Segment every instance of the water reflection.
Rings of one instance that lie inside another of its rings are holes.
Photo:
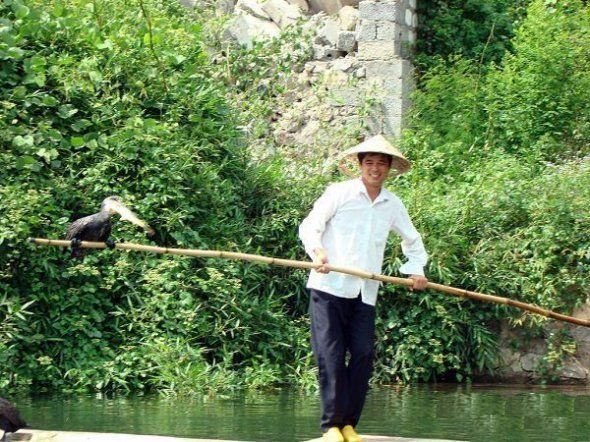
[[[559,440],[581,441],[590,439],[590,389],[585,387],[555,387],[547,388],[523,386],[475,385],[471,386],[438,385],[406,387],[381,387],[370,392],[360,428],[364,433],[412,437],[483,441],[536,441]],[[171,435],[185,437],[241,440],[245,441],[298,442],[318,436],[319,397],[284,391],[279,393],[237,395],[231,398],[169,399],[156,396],[114,397],[95,396],[35,397],[15,398],[22,413],[35,428],[59,430]]]

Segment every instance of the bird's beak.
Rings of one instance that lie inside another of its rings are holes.
[[[138,218],[137,215],[123,204],[116,201],[111,201],[109,209],[117,213],[118,213],[123,221],[128,221],[142,228],[149,236],[154,236],[155,232],[146,222]]]

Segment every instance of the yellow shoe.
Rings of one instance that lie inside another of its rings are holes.
[[[344,441],[345,442],[362,442],[362,438],[360,436],[351,425],[346,425],[343,429],[342,427],[341,434],[343,435]]]
[[[343,436],[338,427],[330,427],[323,435],[322,440],[326,442],[344,442],[344,440]]]

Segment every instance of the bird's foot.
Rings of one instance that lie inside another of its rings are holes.
[[[70,245],[72,249],[80,248],[80,247],[82,243],[81,239],[75,238],[70,241]]]
[[[108,248],[112,250],[113,249],[115,248],[116,244],[116,242],[110,238],[106,240],[105,243]]]

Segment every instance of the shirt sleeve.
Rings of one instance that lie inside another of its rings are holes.
[[[322,236],[328,222],[332,217],[336,211],[337,206],[336,195],[336,188],[332,185],[327,188],[322,196],[317,200],[308,216],[304,219],[299,227],[299,236],[305,248],[306,252],[313,260],[315,257],[314,249],[319,248],[323,248],[322,241]]]
[[[401,245],[403,254],[408,260],[398,269],[401,273],[409,275],[424,275],[424,267],[429,259],[423,243],[421,236],[414,226],[404,205],[400,202],[400,208],[397,216],[392,224],[392,228],[402,239]]]

